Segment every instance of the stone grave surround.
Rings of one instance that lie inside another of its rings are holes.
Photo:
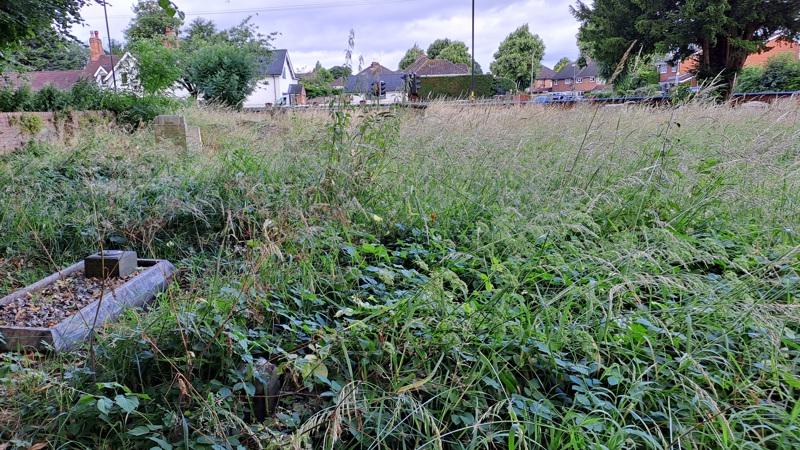
[[[157,144],[166,142],[170,142],[185,149],[192,148],[202,148],[202,142],[199,126],[187,126],[184,116],[174,115],[158,115],[154,121],[154,126],[155,140]]]

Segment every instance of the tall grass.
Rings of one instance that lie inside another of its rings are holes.
[[[186,110],[187,120],[203,128],[205,149],[188,151],[156,147],[149,129],[125,137],[101,128],[87,129],[60,146],[36,146],[3,158],[0,176],[5,194],[0,202],[3,289],[9,291],[103,246],[135,249],[145,255],[172,259],[182,275],[150,312],[130,312],[124,321],[99,332],[96,366],[88,365],[84,355],[3,356],[0,438],[22,448],[38,443],[68,448],[483,448],[795,448],[800,439],[797,390],[800,385],[800,312],[798,308],[800,165],[798,114],[790,103],[763,110],[690,104],[673,109],[456,108],[437,104],[424,112],[371,113],[349,108],[331,120],[324,112],[270,116],[201,109]],[[281,374],[280,402],[263,423],[251,423],[263,377],[248,370],[260,356],[270,359]]]

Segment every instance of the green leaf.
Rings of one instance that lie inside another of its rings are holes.
[[[121,395],[117,395],[114,400],[117,405],[124,411],[129,414],[135,410],[138,406],[139,402],[138,398],[134,397],[128,397]]]
[[[109,414],[110,409],[113,405],[112,401],[106,397],[100,397],[97,401],[97,407],[100,412],[104,414]]]

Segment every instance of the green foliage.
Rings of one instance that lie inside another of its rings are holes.
[[[54,30],[58,35],[68,35],[71,26],[81,21],[80,10],[85,6],[90,4],[91,0],[41,0],[39,1],[20,1],[4,2],[0,15],[0,62],[5,62],[14,58],[15,53],[19,51],[18,44],[26,42],[38,34],[48,35]]]
[[[472,75],[464,75],[462,76],[424,77],[420,79],[421,85],[419,92],[420,99],[435,99],[439,98],[450,99],[466,99],[470,97]],[[496,86],[493,75],[475,75],[475,95],[479,98],[492,97],[496,92],[494,88]]]
[[[545,45],[539,36],[532,34],[529,30],[528,24],[524,24],[505,38],[493,56],[495,60],[491,63],[490,68],[493,74],[514,80],[518,87],[532,86],[545,51]]]
[[[250,53],[244,48],[235,46],[231,44],[213,44],[201,48],[193,53],[187,69],[187,77],[190,83],[203,95],[205,100],[240,109],[244,100],[254,90],[259,78],[258,68]]]
[[[346,78],[352,74],[352,69],[347,66],[334,66],[329,69],[331,75],[334,80],[341,78]]]
[[[448,38],[441,39],[437,39],[428,46],[426,53],[429,59],[439,59],[440,52],[455,42],[461,42],[459,41],[452,41]]]
[[[569,58],[565,57],[562,57],[556,64],[553,69],[556,73],[568,64],[572,62]]]
[[[416,42],[413,47],[407,50],[403,57],[400,61],[398,65],[398,70],[403,71],[404,70],[416,61],[419,56],[424,54],[424,52]]]
[[[35,136],[39,134],[43,128],[44,124],[42,118],[33,114],[21,114],[23,115],[12,117],[8,120],[11,125],[18,125],[23,133],[29,136]]]
[[[172,111],[178,106],[177,102],[165,97],[148,95],[140,97],[128,92],[117,93],[113,91],[101,89],[97,84],[86,80],[81,80],[72,87],[70,91],[61,91],[51,85],[46,86],[36,92],[32,92],[27,85],[17,86],[6,86],[0,90],[0,112],[46,111],[59,112],[64,112],[72,110],[87,111],[109,111],[115,114],[117,123],[127,129],[136,129],[142,124],[151,122],[157,115],[166,114]]]
[[[36,35],[20,43],[13,54],[9,54],[12,60],[8,62],[15,71],[44,71],[67,70],[78,70],[83,69],[89,57],[89,50],[85,45],[66,35],[61,34],[52,28],[46,28],[37,32]]]
[[[124,31],[125,39],[129,42],[146,39],[151,39],[157,36],[164,36],[168,28],[177,34],[180,28],[183,24],[183,19],[179,16],[166,14],[160,5],[158,0],[138,0],[137,4],[133,5],[132,10],[135,15],[131,20],[128,26]]]
[[[800,371],[800,250],[795,232],[800,228],[797,127],[778,106],[758,113],[689,103],[680,108],[622,108],[595,122],[595,108],[537,109],[430,106],[424,120],[436,119],[436,127],[422,127],[416,112],[346,107],[333,110],[328,121],[315,114],[259,116],[192,108],[183,113],[204,129],[205,152],[177,152],[153,145],[149,129],[125,135],[105,127],[86,127],[62,146],[44,146],[3,156],[0,168],[0,247],[12,268],[0,281],[7,290],[67,262],[116,241],[144,255],[171,259],[180,269],[179,279],[145,311],[127,311],[121,321],[98,330],[93,350],[45,357],[11,353],[0,354],[0,440],[23,449],[42,441],[59,448],[420,448],[667,449],[794,449],[799,440],[797,394]],[[255,373],[261,357],[273,363],[280,378],[276,410],[261,423],[254,419],[265,376]]]
[[[670,53],[680,60],[690,57],[699,49],[705,57],[698,59],[697,77],[701,80],[716,79],[724,85],[722,93],[730,94],[736,76],[742,68],[747,55],[764,48],[768,40],[777,32],[790,37],[800,33],[800,25],[795,14],[800,8],[800,1],[796,0],[774,4],[770,2],[747,2],[732,4],[707,0],[698,0],[682,3],[659,1],[646,3],[630,0],[599,0],[588,6],[580,1],[570,10],[581,23],[578,39],[585,44],[589,55],[601,64],[604,78],[611,79],[618,68],[623,72],[630,71],[632,54]]]
[[[137,78],[144,92],[151,94],[159,93],[174,86],[183,73],[181,65],[181,55],[178,49],[163,45],[163,37],[155,37],[150,39],[140,39],[131,43],[130,50],[137,60]]]
[[[756,65],[755,66],[745,67],[738,75],[735,87],[735,91],[739,93],[744,93],[763,92],[763,84],[764,68],[760,66]]]
[[[272,56],[270,43],[275,34],[265,35],[259,32],[258,26],[252,23],[249,16],[236,26],[219,31],[213,21],[201,18],[195,19],[189,26],[181,40],[180,51],[181,60],[180,65],[184,72],[179,79],[179,84],[195,97],[202,92],[190,72],[191,67],[197,63],[197,57],[203,49],[214,46],[229,47],[235,47],[239,49],[237,53],[246,52],[255,65],[265,64]]]
[[[766,63],[765,67],[754,66],[743,69],[736,81],[736,92],[788,92],[800,90],[800,64],[791,54],[781,54],[769,58]]]

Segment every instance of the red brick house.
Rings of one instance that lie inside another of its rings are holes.
[[[568,64],[561,69],[553,76],[551,92],[573,93],[573,95],[581,96],[588,95],[592,92],[604,91],[608,89],[603,78],[599,75],[599,65],[594,61],[587,58],[587,65],[581,68],[575,63]]]
[[[700,54],[699,52],[691,57],[675,65],[667,60],[659,61],[656,65],[659,72],[659,83],[666,90],[675,85],[688,83],[692,87],[697,87],[697,81],[693,74],[697,67],[697,63],[696,59]],[[800,45],[796,42],[788,40],[781,36],[774,36],[766,44],[768,49],[759,53],[750,54],[745,60],[744,67],[748,67],[756,65],[764,66],[769,58],[783,54],[790,54],[793,59],[800,60]]]
[[[539,72],[534,83],[533,89],[533,93],[537,93],[550,92],[553,86],[553,80],[556,74],[554,70],[549,68],[545,66],[540,66]]]

